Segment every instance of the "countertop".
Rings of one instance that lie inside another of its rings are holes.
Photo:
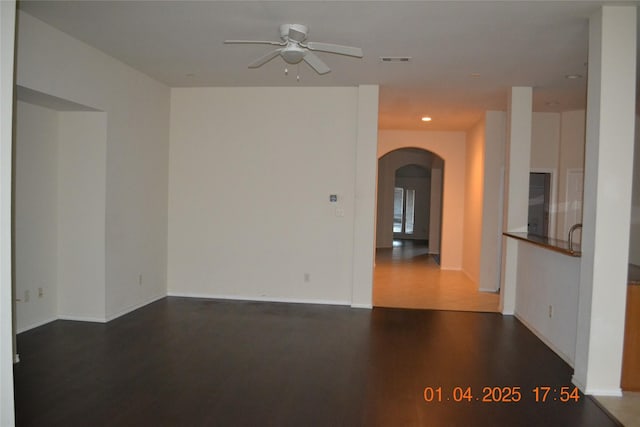
[[[504,235],[510,237],[520,240],[526,241],[539,246],[570,256],[577,257],[581,257],[580,246],[578,245],[570,251],[567,241],[550,238],[531,234],[523,232],[505,232]],[[640,286],[640,266],[632,264],[629,264],[628,271],[628,285]]]
[[[577,257],[581,257],[580,245],[576,244],[570,249],[567,241],[546,237],[536,235],[524,232],[505,232],[504,235],[510,237],[520,240],[526,241],[539,246],[570,256]],[[640,273],[638,277],[640,280]]]

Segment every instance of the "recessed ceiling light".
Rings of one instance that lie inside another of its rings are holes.
[[[564,78],[572,80],[573,79],[579,79],[583,77],[582,75],[578,74],[569,74],[564,76],[566,77]]]
[[[420,119],[424,122],[429,122],[433,119],[431,117],[425,116]]]

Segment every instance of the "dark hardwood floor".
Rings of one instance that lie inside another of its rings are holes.
[[[480,313],[390,309],[357,310],[346,307],[166,298],[107,324],[58,321],[18,335],[18,349],[22,361],[15,367],[16,416],[18,426],[445,426],[620,426],[590,399],[581,394],[577,403],[556,401],[560,387],[570,386],[571,369],[513,317],[490,313]],[[521,401],[508,403],[482,403],[483,387],[520,387]],[[442,387],[442,402],[424,402],[424,387]],[[471,388],[472,401],[453,402],[453,387]],[[537,386],[557,388],[545,401],[536,403],[532,389]]]

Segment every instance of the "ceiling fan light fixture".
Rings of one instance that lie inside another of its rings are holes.
[[[305,51],[298,46],[292,45],[282,50],[280,54],[285,61],[290,64],[296,64],[302,61],[305,55]]]

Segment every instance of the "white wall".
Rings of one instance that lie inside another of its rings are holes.
[[[101,112],[60,112],[58,143],[58,210],[59,219],[57,223],[58,231],[58,317],[77,320],[106,321],[105,283],[105,227],[106,155],[106,114]]]
[[[464,209],[465,159],[465,132],[438,132],[381,130],[379,134],[378,157],[396,149],[409,147],[425,149],[434,153],[444,159],[444,179],[441,252],[441,268],[446,269],[458,270],[462,268]]]
[[[12,270],[12,256],[11,251],[12,233],[11,229],[12,207],[12,171],[13,85],[15,17],[16,7],[15,1],[11,0],[0,1],[0,425],[10,427],[15,425],[14,396],[13,386],[14,334]]]
[[[558,193],[557,226],[556,237],[562,240],[566,240],[569,229],[575,222],[575,211],[577,205],[581,211],[582,199],[567,198],[567,191],[569,183],[567,174],[571,170],[580,171],[584,170],[585,137],[585,111],[582,110],[563,112],[561,115],[561,125],[560,142],[558,162]]]
[[[172,89],[169,207],[169,250],[168,289],[170,294],[291,301],[310,301],[349,304],[352,298],[356,143],[358,135],[358,88],[304,88],[204,88]],[[338,194],[338,203],[329,203],[329,194]]]
[[[17,85],[106,112],[107,116],[105,230],[106,247],[105,258],[105,278],[106,318],[109,319],[163,296],[166,290],[166,242],[169,116],[170,93],[167,87],[128,66],[26,14],[20,12],[17,42]],[[143,285],[138,283],[142,273]]]
[[[530,164],[531,172],[550,173],[551,179],[549,201],[549,214],[547,235],[551,237],[555,237],[557,228],[558,204],[557,200],[558,188],[558,177],[561,125],[561,113],[550,113],[534,112],[532,118],[532,136]]]
[[[558,166],[558,161],[560,141],[560,135],[561,115],[558,113],[548,113],[534,112],[532,118],[531,156],[530,160],[531,168],[544,169],[556,169]]]
[[[465,167],[466,173],[465,179],[464,222],[463,271],[477,285],[480,281],[480,261],[482,246],[483,208],[484,177],[485,169],[484,163],[485,141],[485,120],[481,120],[467,132],[466,141],[466,163]]]
[[[58,216],[57,212],[58,134],[58,112],[53,110],[18,101],[16,105],[15,140],[15,212],[15,288],[17,301],[16,306],[16,330],[20,332],[53,320],[57,317],[57,252],[58,248],[57,229]],[[39,297],[39,288],[44,292]]]
[[[605,6],[589,18],[589,68],[587,98],[584,192],[584,227],[582,236],[579,303],[575,366],[573,382],[588,394],[621,395],[620,380],[624,337],[625,305],[628,283],[627,278],[630,219],[632,200],[633,158],[635,123],[637,61],[637,6]]]
[[[517,241],[518,246],[518,265],[517,278],[518,284],[516,300],[515,315],[545,342],[551,348],[573,367],[575,357],[575,347],[577,332],[578,297],[580,276],[580,258],[560,254],[527,242]]]

